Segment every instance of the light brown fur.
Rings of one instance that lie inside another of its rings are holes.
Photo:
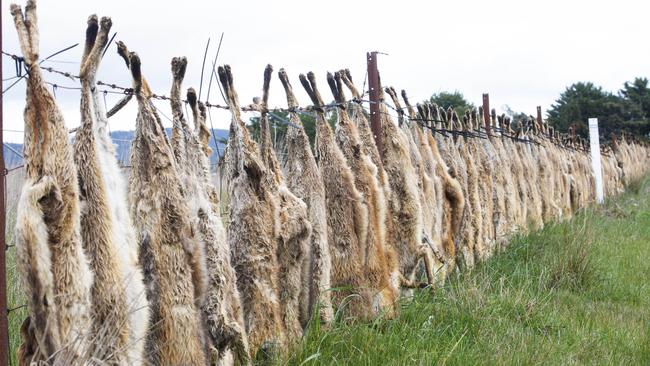
[[[252,356],[260,352],[274,352],[274,347],[285,345],[285,333],[280,306],[278,277],[279,271],[277,258],[279,225],[279,204],[275,193],[271,188],[275,178],[261,159],[257,145],[251,138],[241,118],[237,95],[233,87],[230,66],[218,68],[219,75],[232,115],[226,160],[230,201],[230,222],[228,228],[228,239],[232,256],[231,260],[237,274],[237,283],[241,297],[245,324]]]
[[[376,173],[377,179],[383,192],[384,206],[384,215],[383,219],[384,235],[384,241],[393,237],[392,228],[392,214],[390,206],[386,200],[390,195],[390,185],[385,171],[367,119],[362,106],[361,98],[358,91],[354,85],[351,78],[350,72],[347,70],[340,71],[341,79],[346,85],[352,94],[353,100],[351,107],[351,118],[356,124],[363,153],[370,159],[377,169]],[[401,285],[400,271],[398,255],[394,246],[387,242],[384,246],[384,251],[386,258],[386,263],[390,276],[391,286],[398,289]]]
[[[518,200],[519,196],[516,191],[515,178],[513,172],[513,164],[508,150],[510,141],[504,128],[502,123],[498,123],[501,131],[496,135],[500,137],[492,141],[495,145],[503,174],[504,205],[501,217],[503,226],[499,232],[505,236],[504,246],[508,240],[517,230],[517,221],[520,215],[520,210],[521,206]],[[504,117],[500,117],[499,121],[503,121]]]
[[[194,116],[194,130],[191,129],[184,116],[180,96],[180,91],[187,64],[185,57],[172,59],[173,81],[170,100],[173,117],[172,146],[183,183],[183,193],[189,203],[192,231],[196,234],[192,257],[193,279],[196,304],[201,310],[206,352],[210,350],[211,363],[231,361],[233,357],[240,363],[247,363],[250,359],[247,338],[244,328],[239,295],[236,287],[234,270],[230,263],[230,251],[227,245],[224,228],[218,215],[218,195],[209,180],[209,131],[205,125],[205,111],[201,104],[196,102],[196,94],[192,88],[188,89],[187,98]]]
[[[491,114],[487,116],[487,122],[482,108],[479,108],[477,115],[477,128],[480,133],[485,133],[487,139],[482,140],[483,147],[492,165],[491,175],[492,179],[492,198],[493,202],[492,221],[492,245],[490,249],[490,254],[494,254],[504,243],[506,239],[507,223],[506,204],[505,175],[510,174],[504,167],[504,163],[501,157],[499,131],[497,131],[497,121],[496,110],[492,109]]]
[[[307,76],[300,74],[300,79],[317,109],[315,148],[315,155],[321,174],[325,191],[327,217],[328,237],[332,263],[331,286],[336,289],[332,295],[333,301],[345,315],[360,319],[367,319],[372,317],[371,305],[373,300],[373,294],[363,271],[364,244],[361,240],[367,229],[367,209],[363,205],[361,193],[355,187],[353,174],[343,154],[335,142],[332,130],[325,118],[322,108],[323,103],[315,83],[315,78],[312,72]]]
[[[471,205],[472,201],[469,196],[468,175],[467,165],[461,155],[457,144],[450,135],[444,136],[438,133],[434,139],[437,146],[441,161],[448,167],[450,178],[456,180],[463,196],[464,200],[462,209],[456,212],[456,221],[458,230],[455,245],[457,249],[456,256],[456,265],[466,268],[472,268],[474,265],[474,259],[473,250],[474,246],[473,223],[470,216],[473,211]],[[442,121],[434,123],[441,128],[443,123],[448,123],[448,117],[444,110],[434,105],[428,105],[429,112],[428,115],[435,121]],[[432,123],[432,127],[437,127]]]
[[[528,193],[528,186],[526,183],[526,179],[524,171],[524,167],[522,164],[522,160],[517,147],[518,143],[514,141],[509,141],[508,145],[509,149],[508,150],[513,169],[514,181],[516,185],[516,191],[513,193],[518,195],[518,202],[520,203],[519,216],[517,221],[518,225],[521,230],[528,230],[528,221],[529,211],[528,207],[531,203]]]
[[[78,362],[88,350],[88,331],[90,327],[90,292],[92,277],[82,246],[80,232],[80,215],[77,173],[63,118],[59,109],[45,82],[39,64],[39,48],[35,1],[29,0],[26,5],[24,14],[19,6],[12,4],[11,9],[25,61],[29,68],[26,91],[24,156],[27,179],[24,185],[18,212],[16,230],[17,262],[23,285],[29,297],[28,307],[36,341],[26,340],[39,345],[38,354],[33,356],[35,360],[49,360],[55,363]],[[52,361],[53,352],[59,352]]]
[[[480,262],[486,260],[489,256],[494,237],[493,212],[493,183],[491,173],[493,166],[479,138],[470,138],[466,140],[469,156],[476,168],[477,174],[477,181],[479,196],[481,203],[481,209],[480,214],[482,218],[481,240],[478,243],[475,254]],[[468,113],[464,122],[466,130],[471,132],[475,131],[477,122],[475,116]]]
[[[391,273],[387,261],[385,250],[385,228],[386,206],[384,191],[377,177],[377,167],[363,150],[361,145],[362,143],[357,128],[348,115],[347,104],[343,90],[341,72],[337,72],[334,76],[328,72],[328,81],[335,99],[339,105],[338,112],[338,121],[335,134],[335,139],[354,175],[355,186],[362,196],[362,202],[365,206],[368,214],[367,227],[365,231],[365,238],[361,238],[363,265],[364,272],[371,290],[374,294],[372,306],[372,310],[375,315],[383,314],[387,317],[394,317],[396,313],[395,305],[399,297],[399,288],[392,283],[390,277]]]
[[[243,318],[241,298],[236,282],[236,273],[231,264],[231,257],[224,227],[219,216],[218,194],[210,179],[209,157],[211,153],[209,145],[210,132],[206,125],[206,117],[205,108],[202,103],[197,101],[196,92],[191,87],[186,93],[194,118],[194,133],[185,139],[199,142],[186,144],[188,159],[190,155],[197,163],[191,172],[198,185],[196,193],[198,204],[195,209],[197,233],[204,248],[207,279],[205,298],[202,307],[205,318],[207,336],[217,353],[216,358],[221,361],[228,358],[232,352],[235,360],[240,364],[250,363],[250,352]]]
[[[189,208],[182,192],[183,185],[170,144],[165,134],[161,121],[143,87],[140,60],[136,53],[129,52],[128,63],[133,78],[134,92],[138,102],[138,113],[135,136],[132,142],[131,157],[132,170],[129,179],[131,212],[140,244],[140,257],[144,267],[145,278],[148,284],[147,295],[152,307],[152,324],[147,341],[146,351],[149,362],[162,365],[202,365],[206,363],[201,326],[200,313],[195,301],[195,286],[193,280],[193,260],[195,241],[189,220]],[[123,43],[119,42],[118,48],[125,50]]]
[[[465,265],[470,266],[482,260],[482,253],[485,253],[485,242],[483,216],[483,202],[481,198],[480,181],[479,172],[470,148],[470,138],[459,137],[456,145],[460,156],[462,158],[467,170],[467,187],[469,200],[471,201],[471,212],[468,212],[468,218],[471,222],[468,227],[470,231],[469,236],[468,245],[465,250],[464,257],[472,257],[471,261],[465,260]],[[448,113],[451,115],[451,121],[455,126],[459,122],[455,112]]]
[[[262,105],[262,114],[260,120],[261,130],[260,155],[273,177],[271,188],[275,190],[279,207],[279,220],[280,230],[278,238],[278,249],[277,253],[279,269],[278,282],[279,286],[280,306],[288,341],[295,342],[302,336],[301,311],[303,312],[303,320],[305,308],[300,303],[307,301],[303,285],[304,262],[308,249],[307,249],[311,234],[311,227],[305,202],[292,193],[284,182],[284,178],[272,144],[267,107],[272,68],[269,64],[265,70]]]
[[[428,263],[433,264],[431,248],[427,244],[423,244],[422,235],[422,208],[419,200],[418,187],[418,181],[415,169],[411,163],[408,140],[402,131],[397,128],[384,105],[380,105],[383,148],[380,152],[382,163],[387,175],[391,190],[390,195],[387,199],[391,214],[391,236],[387,238],[388,242],[398,254],[402,285],[409,287],[414,286],[415,271],[420,258],[425,255],[429,257]],[[430,267],[427,272],[432,273]]]
[[[301,322],[304,327],[309,320],[313,311],[318,309],[321,322],[328,325],[333,319],[333,313],[330,288],[331,262],[330,252],[327,237],[327,226],[325,194],[322,178],[309,144],[309,141],[297,113],[291,112],[288,119],[295,126],[288,129],[285,139],[287,157],[284,167],[284,171],[287,187],[307,204],[309,219],[312,229],[302,272],[303,278],[303,296],[301,312]],[[298,104],[285,71],[281,68],[279,76],[285,89],[289,108],[297,108]]]
[[[437,162],[433,154],[427,131],[423,131],[420,126],[428,126],[427,122],[419,120],[414,108],[410,104],[403,89],[402,96],[406,104],[411,123],[409,130],[420,154],[423,174],[423,192],[429,201],[427,205],[430,213],[429,223],[425,225],[425,232],[429,231],[429,235],[432,243],[430,245],[435,255],[434,270],[437,286],[443,285],[449,270],[455,268],[455,245],[448,235],[452,235],[448,231],[451,224],[451,219],[449,202],[445,199],[444,184],[438,172]],[[397,108],[402,110],[395,91],[391,90],[391,95]],[[424,114],[424,108],[418,106],[423,113],[421,119],[429,119]],[[422,220],[426,223],[426,214]]]
[[[111,24],[110,18],[102,18],[99,33],[97,16],[89,17],[86,44],[80,74],[82,86],[81,99],[81,126],[77,131],[74,144],[75,156],[79,177],[81,209],[81,233],[84,247],[90,258],[90,264],[95,276],[91,294],[93,323],[92,328],[93,358],[109,364],[140,364],[143,359],[143,346],[148,317],[148,305],[145,298],[142,274],[137,263],[136,243],[126,205],[126,196],[124,190],[117,187],[122,181],[112,145],[108,146],[105,127],[106,120],[105,111],[98,103],[95,80],[101,57],[101,52],[106,45]],[[118,216],[128,216],[123,220],[119,220]],[[137,318],[132,317],[131,312],[137,313]]]
[[[461,223],[465,207],[465,197],[461,186],[458,180],[452,177],[449,173],[449,168],[442,158],[436,141],[432,134],[423,130],[421,137],[426,140],[422,143],[427,147],[431,154],[430,158],[432,167],[432,173],[439,181],[440,186],[437,190],[437,196],[443,201],[435,203],[437,207],[436,211],[443,211],[437,214],[441,221],[435,225],[440,226],[440,232],[442,245],[447,264],[446,269],[447,273],[453,271],[456,266],[457,256],[456,254],[457,242],[460,231]],[[422,110],[424,119],[438,120],[437,109],[434,114],[429,106],[425,106]],[[405,91],[402,91],[402,96],[410,110],[412,109],[407,99]],[[434,121],[426,124],[433,129]],[[414,110],[411,114],[415,115]]]
[[[542,205],[539,190],[538,182],[535,178],[535,174],[536,168],[534,164],[529,146],[525,143],[519,143],[516,147],[523,171],[523,183],[527,186],[526,190],[528,195],[527,200],[528,200],[527,209],[528,209],[527,216],[528,223],[535,229],[543,227],[542,214]],[[520,139],[527,139],[523,126],[520,132]]]
[[[417,188],[421,210],[422,231],[421,235],[423,246],[420,247],[420,252],[424,254],[424,271],[427,278],[427,284],[433,288],[443,282],[446,271],[445,257],[442,254],[443,250],[441,246],[440,235],[434,234],[436,218],[436,188],[432,177],[425,166],[425,162],[421,153],[419,143],[416,139],[418,130],[416,125],[410,126],[405,123],[405,114],[402,110],[400,103],[394,88],[390,87],[384,89],[389,95],[393,101],[398,112],[398,125],[408,145],[408,149],[412,165],[414,169],[417,181]],[[414,282],[408,286],[415,286]]]

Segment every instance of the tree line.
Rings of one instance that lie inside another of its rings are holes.
[[[551,124],[561,131],[565,131],[571,126],[576,127],[576,133],[584,137],[588,137],[588,127],[587,120],[591,117],[597,117],[599,121],[599,128],[602,138],[608,138],[613,133],[618,135],[622,132],[646,138],[650,132],[650,89],[648,85],[648,79],[636,77],[633,81],[624,83],[622,88],[615,93],[604,90],[590,82],[577,82],[568,87],[559,97],[548,112],[548,119]]]
[[[650,131],[650,90],[648,79],[643,77],[637,77],[633,81],[624,83],[622,88],[616,92],[607,91],[591,82],[576,82],[565,89],[556,100],[547,112],[547,119],[550,125],[562,132],[567,132],[570,127],[574,127],[578,135],[588,138],[588,118],[597,117],[599,121],[600,138],[607,139],[613,134],[619,135],[623,132],[643,138],[648,138]],[[446,108],[450,106],[461,111],[475,107],[472,103],[468,102],[460,91],[448,92],[443,92],[432,94],[430,101]],[[526,113],[515,111],[506,106],[506,113],[511,115],[516,123],[529,117]]]

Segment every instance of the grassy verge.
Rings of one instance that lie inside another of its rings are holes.
[[[647,280],[650,275],[650,178],[629,188],[628,193],[599,207],[586,210],[567,222],[547,225],[543,230],[515,239],[506,250],[469,273],[461,274],[433,295],[421,290],[411,302],[402,304],[401,315],[395,320],[378,320],[370,324],[344,324],[338,321],[328,330],[311,327],[303,341],[280,363],[293,365],[314,364],[384,365],[455,364],[650,364],[650,287]]]

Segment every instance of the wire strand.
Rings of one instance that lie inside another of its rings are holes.
[[[406,123],[417,122],[421,127],[430,129],[433,133],[460,135],[467,137],[488,138],[483,131],[461,131],[440,129],[418,122],[443,122],[438,120],[428,120],[420,118],[410,118],[404,113],[405,107],[397,108],[384,101],[375,102],[357,97],[349,102],[370,104],[374,103],[381,104],[398,113],[398,117],[383,111],[379,112],[397,119],[402,118]],[[303,128],[277,116],[281,113],[297,113],[314,117],[318,109],[325,112],[339,108],[342,104],[336,103],[332,103],[319,107],[310,106],[303,108],[299,107],[285,108],[272,108],[264,110],[275,120],[290,127]],[[24,59],[17,55],[2,51],[2,54],[13,59],[16,63],[17,76],[3,80],[9,81],[18,78],[16,81],[2,91],[3,94],[23,79],[29,74],[28,66],[24,64]],[[97,80],[96,85],[104,87],[100,92],[105,94],[134,95],[133,88],[120,86],[114,83],[109,83]],[[61,71],[51,67],[40,67],[45,71],[63,76],[73,80],[80,80],[79,76],[70,72]],[[52,86],[55,94],[57,89],[70,90],[81,90],[81,87],[62,85],[48,81],[44,82]],[[262,112],[259,105],[239,107],[242,112]],[[215,104],[205,101],[204,105],[208,108],[228,110],[230,106]],[[215,66],[223,38],[223,32],[213,64],[210,77],[216,77]],[[518,142],[540,144],[533,140],[526,140],[504,134],[500,135]],[[40,61],[39,64],[78,45],[78,43],[57,52]],[[218,145],[214,132],[211,115],[208,110],[213,140],[217,149],[217,153],[220,157]],[[157,100],[170,100],[168,96],[160,94],[152,94],[149,98]],[[562,147],[578,151],[587,151],[564,144],[553,143]],[[151,103],[156,110],[164,117],[171,122],[172,120],[156,106]],[[367,79],[367,75],[364,79],[364,89]],[[26,74],[21,74],[24,67]],[[208,43],[205,48],[207,54]],[[181,101],[187,103],[187,99]]]

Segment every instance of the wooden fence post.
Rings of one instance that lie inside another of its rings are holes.
[[[369,52],[367,55],[367,67],[369,91],[370,107],[370,119],[372,132],[376,145],[381,156],[383,157],[383,149],[382,132],[380,112],[380,97],[379,99],[381,89],[377,64],[377,52]]]
[[[7,287],[6,278],[6,253],[7,247],[5,233],[6,220],[5,181],[7,173],[5,168],[4,153],[3,124],[3,97],[0,93],[0,142],[2,148],[0,152],[0,174],[3,174],[0,178],[0,273],[0,365],[4,366],[8,365],[9,360],[8,317],[7,296],[6,291]],[[0,5],[0,51],[2,51],[2,20],[4,7]],[[0,75],[4,79],[2,71],[3,61],[3,57],[0,57]]]
[[[489,98],[489,94],[485,92],[482,96],[482,101],[483,113],[484,123],[486,131],[487,136],[491,138],[491,128],[490,113]]]

